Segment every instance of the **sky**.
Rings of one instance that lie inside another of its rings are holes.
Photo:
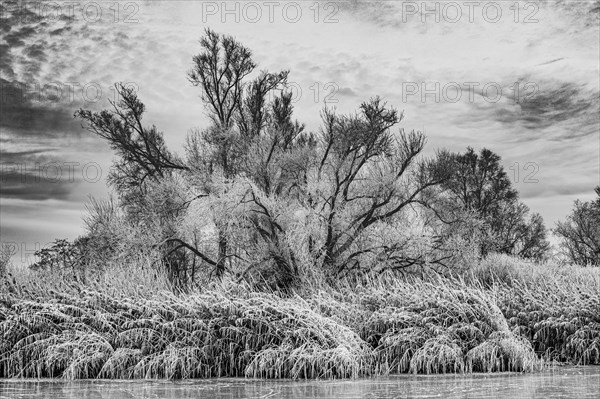
[[[84,233],[85,204],[90,197],[107,198],[106,179],[113,157],[108,145],[85,130],[72,114],[79,108],[97,110],[110,108],[109,100],[115,100],[114,82],[122,82],[135,87],[146,106],[145,124],[158,126],[171,150],[180,153],[188,131],[209,125],[198,90],[186,79],[194,55],[200,51],[199,40],[206,28],[232,35],[252,50],[260,70],[288,70],[297,118],[315,132],[319,127],[322,107],[334,107],[341,113],[354,112],[362,101],[378,94],[405,115],[398,128],[424,131],[428,138],[427,155],[441,148],[463,152],[467,146],[491,149],[502,156],[502,162],[520,193],[521,199],[551,227],[568,214],[575,199],[591,200],[600,178],[600,1],[441,1],[437,2],[391,1],[108,1],[55,2],[1,1],[0,52],[1,111],[0,116],[0,242],[17,244],[17,262],[31,262],[33,252],[56,238],[72,239]]]

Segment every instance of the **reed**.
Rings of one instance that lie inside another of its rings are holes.
[[[400,278],[390,274],[337,282],[335,287],[322,283],[306,284],[294,293],[256,292],[251,285],[226,281],[186,292],[174,292],[167,279],[145,268],[125,279],[126,268],[118,268],[84,282],[63,276],[11,272],[0,292],[0,377],[46,378],[198,378],[229,377],[274,378],[349,378],[392,373],[443,373],[531,371],[541,368],[544,360],[580,364],[600,364],[600,270],[574,268],[568,273],[558,268],[528,265],[514,260],[497,259],[501,273],[496,273],[493,264],[484,265],[487,272],[461,277]]]
[[[372,366],[372,349],[352,330],[314,311],[300,298],[285,298],[272,294],[223,289],[177,296],[166,292],[147,299],[138,297],[115,299],[102,292],[84,290],[77,296],[69,294],[49,295],[45,301],[20,300],[9,296],[3,296],[1,331],[3,337],[1,365],[1,376],[7,377],[42,378],[46,377],[81,378],[202,378],[236,376],[291,378],[313,378],[356,377],[369,374]]]

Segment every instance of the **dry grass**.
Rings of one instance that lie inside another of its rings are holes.
[[[440,373],[530,371],[540,368],[543,360],[600,365],[600,270],[574,269],[569,272],[501,259],[497,263],[503,274],[495,273],[493,264],[484,265],[488,272],[465,279],[434,277],[427,280],[403,279],[388,275],[354,281],[342,281],[335,288],[321,284],[311,284],[291,295],[253,291],[248,285],[227,282],[206,287],[203,291],[174,294],[166,279],[147,269],[117,269],[93,280],[75,282],[65,276],[12,273],[0,292],[0,377],[120,378],[202,378],[232,376],[260,378],[345,378],[392,373]]]

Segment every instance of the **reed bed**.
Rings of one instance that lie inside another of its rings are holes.
[[[350,378],[393,373],[463,373],[472,372],[533,371],[543,367],[544,360],[579,364],[600,364],[600,270],[574,269],[570,273],[532,268],[517,262],[496,275],[488,269],[484,279],[474,274],[464,278],[432,276],[426,279],[397,277],[389,275],[340,282],[335,286],[310,284],[293,293],[256,292],[250,285],[227,282],[184,293],[174,293],[161,276],[153,276],[152,290],[135,281],[130,288],[108,276],[87,283],[43,280],[32,281],[30,276],[17,276],[4,283],[0,292],[0,377],[42,378],[46,377],[135,379],[152,378],[172,379],[226,377],[275,378]],[[121,271],[115,279],[123,281]]]
[[[349,328],[315,312],[299,298],[282,298],[274,294],[245,292],[212,291],[208,293],[177,296],[165,292],[151,299],[116,299],[101,292],[82,290],[79,296],[61,295],[45,301],[24,301],[3,296],[0,326],[2,337],[0,371],[1,377],[42,378],[46,377],[83,378],[201,378],[224,377],[303,378],[353,378],[370,373],[373,350]]]
[[[494,256],[480,263],[474,272],[475,278],[487,288],[496,292],[498,304],[506,318],[511,329],[527,339],[532,345],[538,357],[554,362],[583,365],[600,364],[600,268],[558,265],[550,263],[540,264],[526,262],[507,256]]]
[[[427,374],[452,372],[531,371],[542,367],[530,343],[523,337],[510,330],[508,323],[497,303],[493,292],[487,291],[477,284],[468,285],[462,280],[454,280],[437,277],[427,281],[416,279],[402,280],[392,277],[366,282],[362,285],[347,288],[344,297],[351,303],[359,303],[364,312],[359,329],[361,337],[374,348],[376,358],[375,369],[381,373],[422,373]]]

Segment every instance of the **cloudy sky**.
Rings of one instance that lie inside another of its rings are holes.
[[[206,27],[232,35],[252,49],[261,69],[290,71],[291,88],[295,91],[296,117],[314,131],[319,128],[319,110],[326,104],[348,113],[370,96],[379,95],[405,113],[400,127],[424,131],[428,138],[428,153],[443,147],[456,151],[485,146],[500,154],[525,203],[534,211],[541,213],[548,227],[567,215],[575,199],[591,200],[594,187],[600,183],[600,17],[600,1],[499,1],[459,2],[363,1],[210,1],[114,1],[102,2],[1,2],[0,77],[2,91],[0,125],[1,208],[0,213],[1,242],[18,242],[21,260],[55,238],[74,238],[83,232],[82,218],[88,196],[107,197],[105,178],[113,157],[107,145],[88,134],[72,116],[77,108],[104,109],[114,97],[113,82],[122,81],[135,86],[147,107],[146,123],[158,125],[171,149],[178,152],[189,129],[208,125],[197,89],[185,79],[193,55],[199,51],[198,40]]]

